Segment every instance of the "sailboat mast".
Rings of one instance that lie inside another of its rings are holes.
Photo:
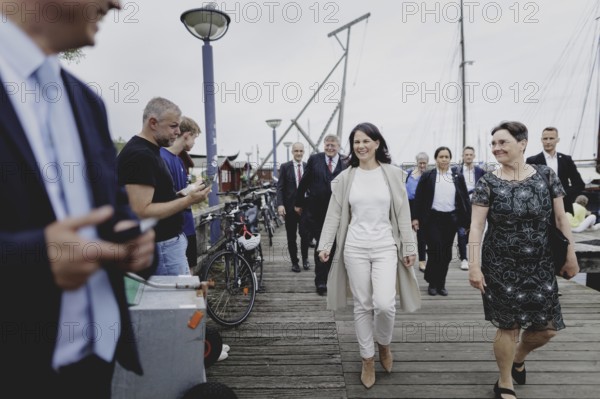
[[[351,26],[357,23],[370,17],[370,12],[362,16],[339,28],[328,34],[328,37],[334,36],[344,51],[344,68],[342,86],[341,91],[341,95],[339,103],[339,108],[337,132],[337,136],[341,139],[343,131],[343,121],[345,105],[347,71],[350,40]],[[341,42],[336,34],[345,30],[347,30],[346,46],[344,46]]]
[[[461,62],[460,66],[461,70],[462,100],[462,144],[461,149],[465,147],[466,143],[466,101],[465,78],[465,53],[464,30],[464,19],[463,0],[460,3],[461,7],[460,28],[460,33],[461,37],[460,41],[461,47]]]
[[[595,168],[597,173],[600,173],[600,117],[599,120],[597,138],[597,145],[596,158],[595,162],[596,162]],[[598,39],[597,52],[596,56],[599,58],[597,58],[599,65],[600,63],[600,36]],[[596,74],[597,72],[598,90],[600,93],[600,69],[597,69]],[[597,17],[596,20],[597,22],[600,18],[600,17]],[[598,94],[597,97],[598,99]]]
[[[600,173],[600,124],[599,124],[597,136],[597,146],[596,157],[596,166],[595,166],[597,174],[598,173]]]

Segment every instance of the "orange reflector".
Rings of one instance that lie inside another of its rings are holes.
[[[244,295],[248,295],[249,289],[248,291],[248,287],[244,287],[243,289]]]
[[[195,329],[200,323],[204,315],[203,311],[196,310],[188,322],[188,327],[192,329]]]

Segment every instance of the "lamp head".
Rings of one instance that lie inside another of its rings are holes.
[[[274,129],[278,127],[281,123],[281,119],[268,119],[270,120],[266,120],[267,125],[272,128]]]
[[[186,11],[181,15],[180,19],[188,31],[194,36],[205,41],[214,41],[219,39],[224,36],[228,29],[231,20],[229,16],[225,13],[216,9],[216,3],[209,3],[206,7],[202,8],[193,9]]]

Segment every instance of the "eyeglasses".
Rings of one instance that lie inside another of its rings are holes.
[[[507,145],[514,142],[515,141],[507,140],[509,141],[504,140],[500,140],[498,141],[492,141],[489,145],[491,149],[493,149],[497,146],[501,147],[499,148],[503,148]]]

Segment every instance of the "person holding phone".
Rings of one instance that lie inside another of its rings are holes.
[[[497,329],[493,346],[500,377],[494,386],[495,398],[516,398],[512,380],[522,385],[526,383],[525,359],[532,351],[546,345],[564,326],[549,239],[549,225],[554,222],[571,243],[568,247],[566,263],[562,266],[561,275],[568,279],[576,275],[579,269],[574,249],[570,226],[564,210],[563,198],[565,191],[558,177],[550,167],[541,164],[536,168],[526,163],[523,155],[527,146],[528,132],[526,126],[519,122],[511,121],[502,123],[492,130],[491,149],[501,168],[481,176],[475,187],[472,197],[472,219],[469,238],[469,284],[481,292],[485,316]],[[554,219],[550,218],[554,208]]]
[[[0,269],[5,283],[0,291],[2,393],[4,397],[31,398],[41,396],[68,399],[79,398],[110,399],[112,374],[117,361],[126,369],[142,374],[124,289],[124,272],[145,273],[151,266],[155,248],[153,230],[131,238],[117,245],[117,232],[136,224],[123,189],[117,185],[115,175],[116,152],[110,134],[105,105],[101,98],[83,82],[61,67],[57,54],[68,50],[94,45],[99,24],[111,9],[121,9],[118,0],[52,2],[52,19],[45,0],[0,0],[0,158],[4,170],[0,195]],[[44,173],[51,165],[58,178],[48,179]],[[12,85],[28,92],[26,97],[21,90],[9,90]]]
[[[196,186],[185,196],[178,196],[174,187],[173,179],[169,169],[160,154],[160,148],[171,146],[180,134],[181,112],[178,106],[165,98],[157,97],[150,100],[144,109],[142,131],[128,142],[120,153],[117,160],[118,182],[125,187],[133,210],[140,218],[155,218],[160,220],[155,228],[158,257],[157,275],[180,275],[191,274],[186,256],[187,238],[183,230],[183,211],[192,205],[206,199],[211,188],[203,185]]]
[[[181,155],[191,150],[195,143],[196,138],[200,135],[201,131],[197,123],[191,118],[183,116],[179,127],[180,134],[171,146],[160,148],[160,154],[166,164],[173,179],[174,188],[178,194],[188,186],[188,172]],[[184,220],[183,230],[187,240],[186,255],[190,269],[193,269],[197,263],[197,242],[193,216],[191,206],[182,211]],[[193,186],[189,188],[193,190]],[[193,161],[191,160],[193,166]]]

